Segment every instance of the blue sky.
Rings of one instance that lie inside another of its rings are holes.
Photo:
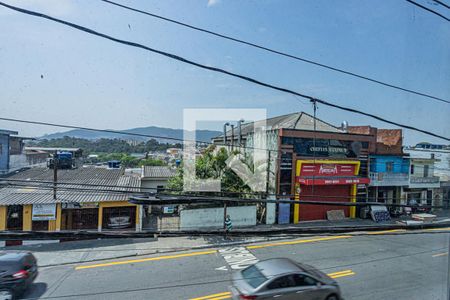
[[[209,72],[141,50],[117,44],[41,19],[17,13],[0,7],[0,116],[102,128],[122,129],[152,125],[178,128],[182,127],[183,108],[266,108],[270,117],[302,110],[312,114],[312,107],[307,101],[219,74]],[[408,88],[450,99],[450,23],[415,7],[405,1],[320,1],[316,0],[270,1],[205,0],[201,1],[132,1],[116,0],[135,7],[314,60]],[[4,0],[8,3],[50,14],[120,38],[137,42],[209,65],[219,67],[347,106],[378,114],[386,118],[450,136],[450,105],[392,89],[197,32],[146,16],[123,10],[100,1],[40,0],[18,1]],[[392,127],[368,118],[320,106],[317,117],[337,125],[346,119],[350,125],[370,125],[388,129]],[[0,122],[0,128],[17,130],[23,135],[37,136],[62,129],[5,122]],[[412,144],[421,141],[444,142],[418,133],[405,131],[406,143]],[[420,2],[450,16],[450,12],[426,1]]]

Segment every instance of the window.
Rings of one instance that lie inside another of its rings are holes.
[[[429,177],[429,165],[424,165],[424,173],[423,177]]]
[[[292,276],[294,277],[295,286],[312,286],[317,284],[317,281],[314,279],[306,275],[300,274],[296,274]]]
[[[260,271],[256,266],[251,266],[241,272],[244,279],[248,284],[254,288],[256,288],[266,281],[267,281],[267,279]]]
[[[414,174],[414,165],[412,164],[410,168],[410,174]]]
[[[393,172],[393,162],[386,162],[386,172],[390,173]]]
[[[294,280],[293,275],[286,275],[288,276],[283,276],[276,279],[271,282],[267,287],[269,289],[276,289],[292,287],[296,286],[296,284]]]

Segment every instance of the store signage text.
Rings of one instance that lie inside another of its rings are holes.
[[[33,204],[32,211],[32,220],[35,221],[42,221],[55,220],[56,218],[56,204]]]

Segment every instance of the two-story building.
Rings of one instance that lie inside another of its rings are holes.
[[[265,132],[267,144],[265,148],[269,149],[267,183],[269,194],[276,194],[277,199],[285,199],[323,202],[340,202],[347,203],[356,202],[361,197],[365,199],[369,181],[368,162],[368,154],[374,152],[375,146],[375,136],[368,134],[349,133],[345,127],[337,127],[303,112],[299,112],[267,119]],[[356,207],[329,205],[297,204],[281,203],[277,207],[268,204],[265,210],[267,224],[269,219],[277,220],[278,223],[297,223],[302,221],[327,219],[327,212],[334,210],[342,210],[346,217],[356,217]],[[224,140],[229,141],[233,140],[234,145],[241,143],[250,150],[258,133],[253,132],[253,122],[243,123],[241,133],[228,131],[226,140],[222,135],[212,140],[218,145],[223,145]],[[276,216],[270,218],[270,214],[276,211]]]
[[[409,157],[403,151],[403,138],[401,129],[380,129],[368,126],[349,126],[349,132],[376,135],[376,144],[375,151],[369,154],[369,172],[370,182],[368,190],[368,196],[367,200],[373,202],[379,202],[391,204],[394,203],[400,203],[401,196],[403,188],[409,186]]]
[[[434,174],[435,164],[439,160],[435,158],[434,154],[427,153],[426,155],[419,155],[415,153],[410,154],[409,182],[408,186],[403,189],[402,198],[402,202],[407,204],[416,203],[427,205],[434,205],[439,206],[443,204],[440,196],[440,178]]]

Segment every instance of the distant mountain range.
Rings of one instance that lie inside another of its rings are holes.
[[[150,137],[143,137],[124,134],[110,133],[106,132],[83,130],[82,128],[73,130],[45,135],[38,139],[52,139],[63,138],[64,136],[87,139],[90,140],[95,140],[103,138],[112,139],[118,139],[142,141],[153,139]],[[160,142],[176,143],[176,141],[168,139],[164,139],[164,137],[170,138],[183,139],[183,129],[177,129],[167,128],[152,126],[147,127],[143,127],[123,130],[119,130],[120,132],[127,133],[141,134],[155,136],[154,138]],[[202,130],[196,130],[196,140],[206,142],[211,142],[211,139],[222,134],[220,131]]]

